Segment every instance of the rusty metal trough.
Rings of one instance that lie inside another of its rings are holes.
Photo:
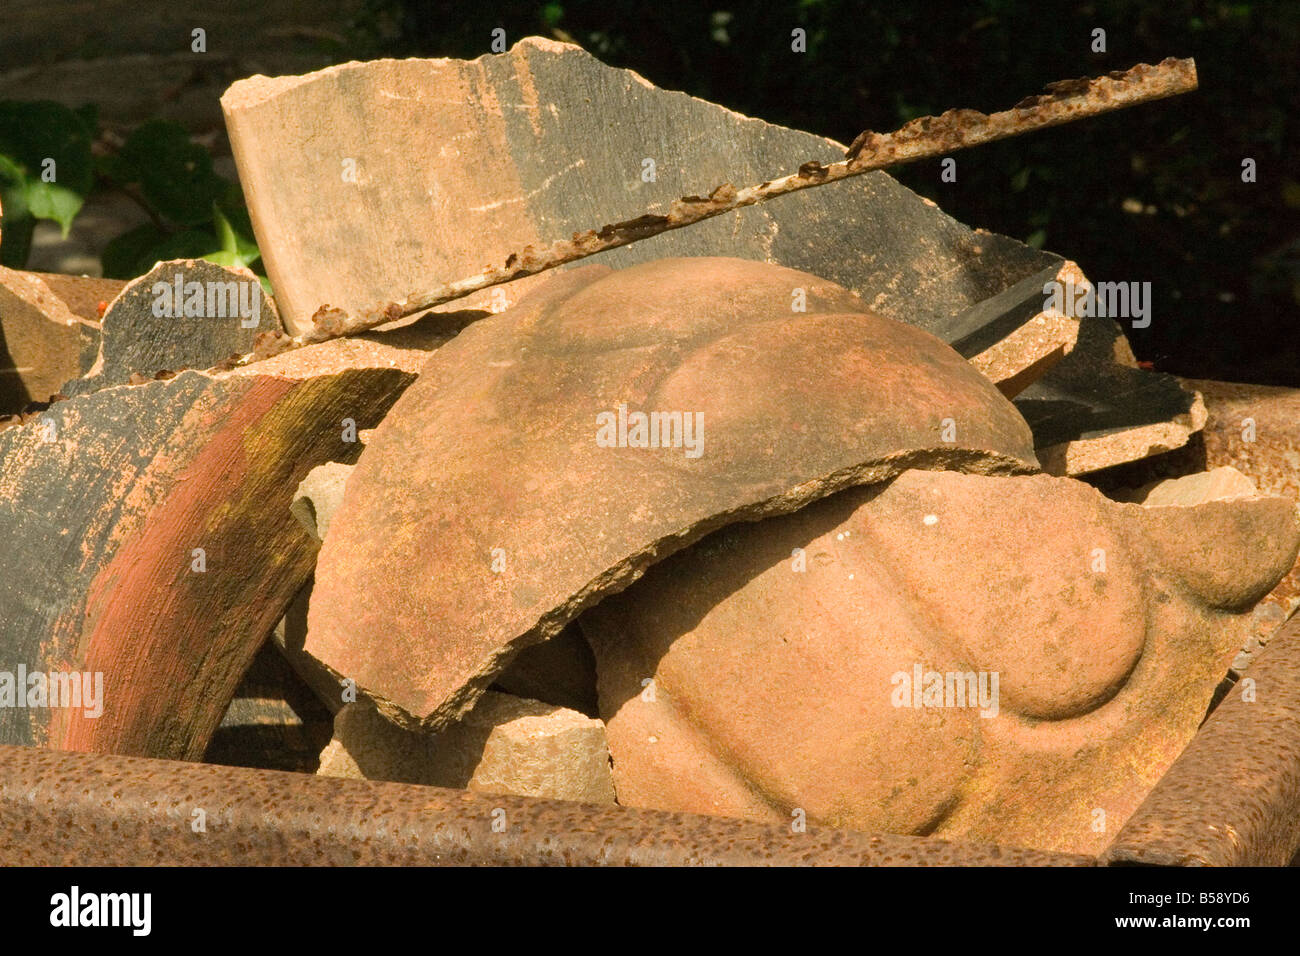
[[[0,746],[0,860],[1,864],[154,865],[875,865],[1058,866],[1121,865],[1285,865],[1300,848],[1300,620],[1299,615],[1284,626],[1251,666],[1255,701],[1234,688],[1100,858],[925,838],[811,827],[804,831],[720,818],[422,787],[130,757]]]

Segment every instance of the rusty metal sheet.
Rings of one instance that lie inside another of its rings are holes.
[[[795,833],[789,824],[774,826],[685,814],[595,806],[522,797],[492,796],[446,789],[147,759],[0,746],[0,865],[864,865],[1035,865],[1090,866],[1093,858],[995,846],[817,828]]]
[[[1254,660],[1247,676],[1231,690],[1173,766],[1121,830],[1101,859],[1108,864],[1248,866],[1289,864],[1300,849],[1300,617],[1294,617]]]

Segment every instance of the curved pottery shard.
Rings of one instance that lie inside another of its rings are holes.
[[[590,610],[580,621],[597,655],[601,716],[606,719],[619,801],[629,805],[786,821],[798,807],[819,824],[1093,853],[1101,849],[1191,739],[1233,654],[1250,633],[1250,607],[1290,569],[1300,538],[1294,503],[1278,498],[1247,498],[1188,507],[1148,507],[1110,502],[1085,483],[1047,476],[995,477],[908,471],[885,487],[852,489],[787,516],[725,529],[652,569],[638,585]]]
[[[855,296],[833,283],[783,267],[735,259],[664,259],[616,272],[596,265],[558,277],[517,306],[473,325],[437,352],[377,430],[349,483],[319,558],[305,650],[337,672],[356,680],[392,719],[441,727],[467,708],[518,650],[552,636],[586,607],[633,582],[651,563],[730,522],[789,512],[839,489],[889,478],[906,468],[954,468],[989,473],[1036,469],[1029,429],[1008,401],[955,352],[927,332],[869,314]]]
[[[170,379],[110,387],[54,404],[24,424],[0,431],[0,621],[0,743],[183,759],[199,759],[257,649],[311,572],[316,547],[289,511],[292,491],[312,467],[356,452],[352,431],[378,422],[441,337],[400,330],[360,340],[338,340],[226,372],[188,370]]]

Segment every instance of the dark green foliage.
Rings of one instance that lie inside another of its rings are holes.
[[[182,125],[158,119],[139,126],[115,152],[92,156],[96,115],[93,107],[75,111],[54,102],[0,102],[0,201],[4,206],[3,243],[0,247],[0,262],[18,268],[27,261],[33,228],[38,218],[58,221],[65,234],[92,188],[120,189],[139,201],[152,220],[109,241],[101,254],[104,276],[129,279],[145,272],[158,260],[201,257],[225,266],[254,264],[260,258],[238,185],[214,173],[210,151],[194,142]]]

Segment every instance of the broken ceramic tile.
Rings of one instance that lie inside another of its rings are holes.
[[[97,347],[100,331],[95,305],[89,301],[96,296],[113,297],[123,284],[117,281],[61,276],[50,276],[0,267],[0,414],[17,414],[30,402],[47,402],[67,380],[79,376],[87,369]]]
[[[726,523],[790,511],[850,485],[881,481],[908,467],[956,468],[988,474],[1035,470],[1028,429],[1006,398],[955,352],[924,331],[867,313],[857,297],[833,283],[778,266],[736,259],[665,259],[617,272],[595,265],[557,277],[513,309],[474,324],[432,356],[415,385],[384,419],[352,475],[319,557],[305,650],[341,676],[353,678],[393,720],[443,726],[467,709],[519,650],[555,635],[586,606],[634,581],[649,564]],[[367,586],[375,568],[383,568],[382,587]]]
[[[66,383],[64,394],[77,395],[133,381],[132,376],[150,378],[161,372],[211,368],[224,360],[253,351],[258,335],[283,331],[271,297],[264,295],[259,279],[247,269],[228,269],[203,260],[177,260],[158,263],[151,271],[127,284],[105,309],[97,359],[84,377]]]
[[[1186,445],[1190,437],[1204,426],[1207,412],[1200,396],[1173,376],[1139,368],[1118,325],[1109,318],[1091,317],[1080,319],[1077,344],[1066,357],[1016,396],[1016,406],[1034,431],[1036,452],[1045,472],[1056,475],[1082,475],[1152,456]]]
[[[303,332],[321,305],[356,311],[505,262],[509,255],[600,225],[664,210],[683,195],[706,195],[725,181],[740,186],[792,171],[805,161],[842,161],[846,147],[821,137],[746,117],[713,103],[655,87],[631,71],[606,66],[576,46],[529,36],[505,53],[472,59],[407,59],[341,64],[306,76],[252,77],[233,84],[221,100],[256,234],[287,325]],[[757,206],[602,254],[602,263],[619,268],[670,256],[731,256],[776,263],[824,277],[858,293],[873,312],[929,330],[972,359],[996,345],[971,320],[997,325],[1002,340],[1041,315],[1043,309],[972,309],[1029,278],[1064,267],[1063,259],[997,235],[968,228],[881,172]],[[985,355],[987,366],[1008,381],[1036,365],[1041,372],[1074,334],[1072,325],[1043,320],[1025,332],[1017,346]],[[462,307],[500,310],[546,279],[534,276],[476,293]],[[1022,355],[1029,367],[1010,367]]]
[[[311,571],[316,547],[288,510],[293,489],[314,465],[355,452],[355,431],[377,423],[443,337],[434,335],[424,350],[380,344],[373,337],[330,342],[228,372],[185,371],[170,379],[110,387],[54,404],[35,419],[0,431],[0,538],[13,544],[0,552],[0,646],[8,666],[33,678],[56,671],[85,676],[96,703],[86,706],[0,706],[0,740],[7,743],[188,759],[200,757],[252,656]]]

